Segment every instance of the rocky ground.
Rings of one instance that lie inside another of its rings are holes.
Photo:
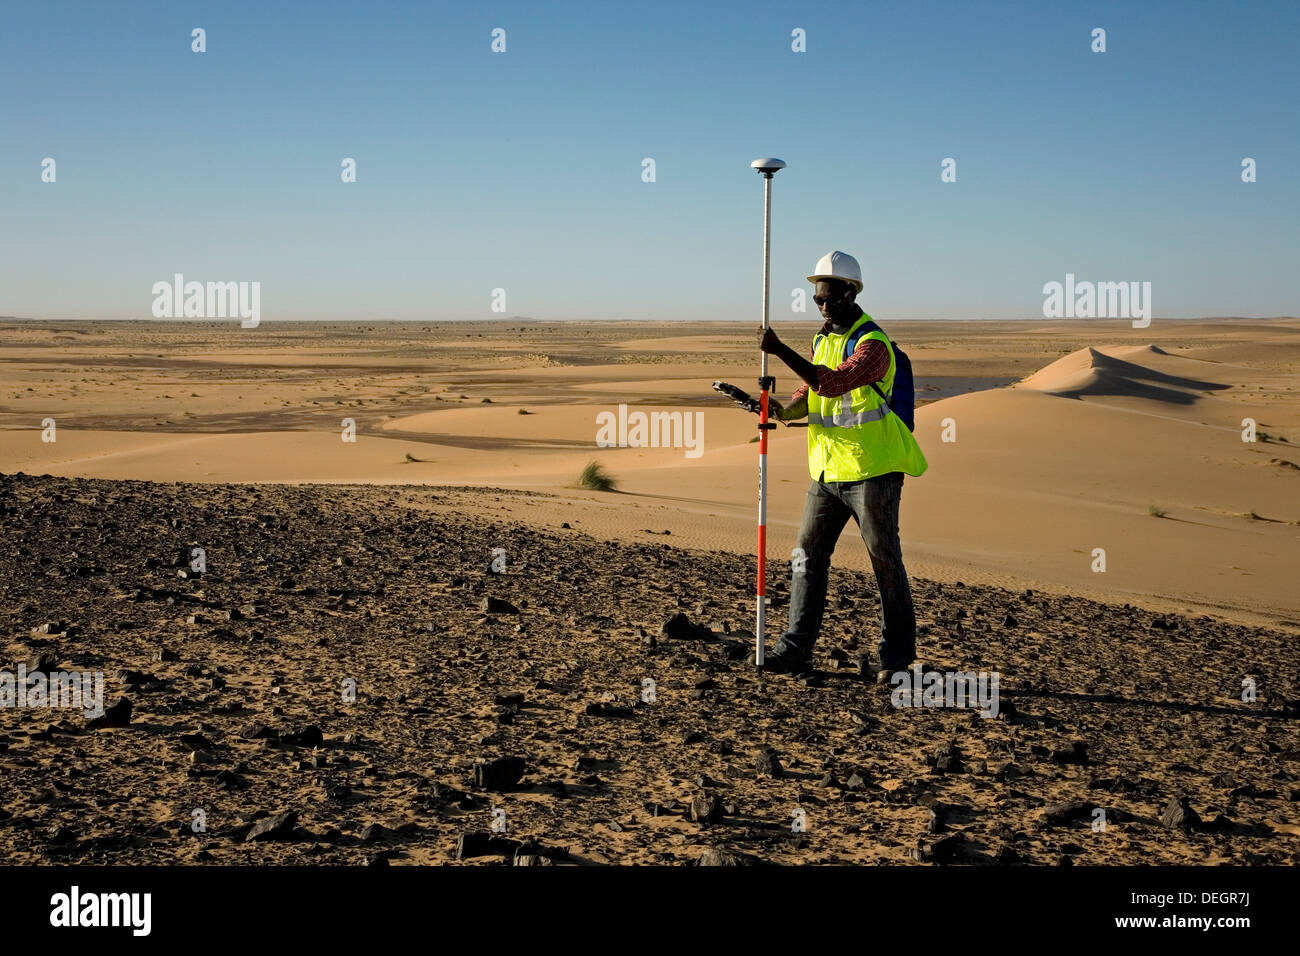
[[[223,486],[74,480],[0,475],[0,609],[5,665],[103,671],[109,712],[97,722],[69,709],[0,708],[0,861],[146,863],[844,863],[1076,864],[1293,863],[1300,859],[1299,647],[1284,633],[1041,594],[914,580],[925,665],[1000,673],[1000,715],[989,720],[966,708],[898,708],[857,661],[875,642],[875,592],[871,579],[836,572],[815,674],[758,678],[749,660],[752,557],[603,542],[563,526],[544,531],[483,517],[498,507],[527,508],[530,495],[516,492],[329,486]],[[787,565],[773,567],[773,634],[784,624]],[[194,548],[203,548],[206,571],[188,567]],[[1249,677],[1258,699],[1241,700]]]

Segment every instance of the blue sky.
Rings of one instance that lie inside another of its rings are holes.
[[[148,318],[154,282],[172,279],[261,281],[263,319],[491,319],[491,290],[506,289],[506,314],[540,318],[759,319],[762,222],[762,181],[747,164],[769,154],[790,164],[773,182],[773,320],[790,316],[790,294],[824,252],[838,247],[859,257],[867,284],[859,303],[877,318],[1041,318],[1043,283],[1065,278],[1151,281],[1156,316],[1276,315],[1300,313],[1300,3],[988,3],[400,3],[122,2],[8,4],[0,58],[0,314],[55,318]],[[340,182],[342,158],[357,159],[358,182]],[[1090,52],[1092,28],[1107,29],[1107,53]],[[207,53],[191,53],[190,30],[207,30]],[[41,159],[57,160],[57,183],[41,183]],[[957,160],[957,183],[939,181],[944,157]],[[506,53],[490,52],[492,28],[506,29]],[[1258,182],[1240,181],[1245,156],[1257,160]],[[641,182],[642,158],[655,159],[657,182]],[[791,52],[793,29],[806,30],[807,53]]]

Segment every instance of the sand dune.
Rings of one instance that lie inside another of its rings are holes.
[[[908,515],[914,545],[926,554],[957,555],[988,569],[1019,566],[1066,589],[1103,587],[1138,601],[1150,596],[1197,606],[1253,610],[1295,623],[1300,617],[1296,591],[1290,582],[1300,562],[1300,486],[1295,472],[1268,464],[1282,445],[1242,442],[1241,419],[1247,415],[1276,419],[1276,410],[1236,395],[1247,369],[1174,356],[1154,346],[1103,350],[1085,348],[1043,368],[1015,388],[957,397],[920,410],[918,430],[937,436],[945,419],[956,427],[957,442],[926,442],[934,479],[913,483]],[[1105,548],[1106,572],[1092,571],[1094,548]]]
[[[1171,357],[1156,345],[1114,350],[1108,354],[1090,346],[1053,363],[1023,380],[1023,386],[1065,397],[1114,396],[1185,405],[1193,404],[1200,396],[1231,387],[1227,382],[1192,378],[1182,374],[1160,370],[1160,364],[1186,372],[1197,372],[1191,360]]]

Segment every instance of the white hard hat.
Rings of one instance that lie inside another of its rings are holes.
[[[855,258],[841,251],[833,251],[823,256],[818,262],[813,274],[807,277],[808,281],[815,283],[820,280],[835,279],[847,282],[853,285],[859,293],[863,290],[863,284],[859,264]]]

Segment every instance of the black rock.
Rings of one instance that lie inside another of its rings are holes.
[[[748,658],[753,652],[752,648],[743,641],[735,640],[729,640],[724,642],[724,652],[728,661],[739,661]]]
[[[965,835],[960,832],[956,832],[933,840],[925,839],[918,840],[917,845],[909,849],[908,854],[911,858],[919,861],[940,864],[950,862],[965,848]]]
[[[537,839],[529,839],[517,844],[514,855],[516,860],[522,856],[531,856],[540,858],[550,861],[569,858],[569,852],[568,848],[549,847],[543,846]],[[520,864],[518,865],[548,865],[544,863]]]
[[[56,845],[66,845],[77,842],[77,833],[68,826],[56,826],[50,828],[48,832],[48,838],[50,843]]]
[[[775,750],[769,747],[760,751],[756,760],[756,769],[759,775],[774,778],[780,778],[784,776],[784,769]]]
[[[521,844],[517,841],[484,830],[463,832],[458,838],[455,855],[458,860],[487,855],[496,855],[513,857]]]
[[[58,665],[58,658],[52,651],[44,650],[33,656],[26,664],[26,671],[29,676],[37,672],[47,674],[56,669]]]
[[[396,832],[379,823],[372,823],[363,828],[360,834],[360,839],[362,843],[380,842],[395,838]]]
[[[179,740],[182,745],[192,752],[196,752],[210,750],[213,746],[212,742],[202,734],[196,733],[181,734]]]
[[[659,635],[664,638],[680,640],[689,640],[712,639],[712,632],[695,624],[683,613],[679,612],[669,619],[661,626]]]
[[[1045,806],[1040,817],[1036,823],[1037,828],[1044,829],[1062,825],[1081,820],[1090,820],[1097,805],[1091,801],[1081,800],[1073,800],[1049,804]]]
[[[213,782],[219,786],[228,789],[234,790],[245,789],[248,783],[238,774],[230,770],[220,770],[213,778]]]
[[[1189,797],[1185,794],[1178,794],[1171,797],[1160,817],[1160,821],[1166,828],[1189,831],[1203,827],[1203,822],[1197,813],[1190,805]]]
[[[1016,779],[1024,775],[1023,770],[1012,760],[993,762],[986,762],[986,770],[990,773],[999,781],[1003,782]]]
[[[492,597],[485,597],[480,603],[479,608],[482,612],[493,614],[519,614],[520,610],[508,601]]]
[[[1228,795],[1230,797],[1246,797],[1256,799],[1273,799],[1277,797],[1277,791],[1273,789],[1259,787],[1252,783],[1247,783],[1239,786],[1235,786],[1230,789]]]
[[[1088,761],[1088,745],[1081,741],[1074,741],[1069,748],[1058,749],[1052,753],[1051,759],[1055,762],[1065,764],[1086,765]]]
[[[958,773],[963,769],[962,756],[960,749],[955,741],[949,741],[936,748],[929,761],[936,773]]]
[[[1219,812],[1214,819],[1203,824],[1205,830],[1212,832],[1229,833],[1237,831],[1239,827],[1237,823],[1225,814]]]
[[[526,769],[526,762],[524,758],[516,756],[508,756],[489,761],[480,761],[474,765],[474,785],[481,789],[491,791],[504,791],[515,787],[523,777]]]
[[[130,688],[134,688],[152,684],[161,683],[154,675],[145,672],[124,668],[118,671],[116,675],[117,679]]]
[[[252,827],[245,838],[245,842],[259,842],[283,840],[290,839],[297,822],[297,815],[295,811],[288,812],[266,817],[257,821]]]
[[[132,713],[132,704],[130,699],[124,696],[118,698],[114,703],[106,707],[103,714],[88,721],[87,726],[93,728],[118,727],[124,727],[130,724]]]
[[[317,725],[309,725],[297,731],[281,733],[278,737],[280,741],[291,746],[312,747],[320,747],[323,743],[323,733]]]
[[[626,719],[636,715],[632,707],[618,706],[600,702],[587,704],[584,713],[589,716]]]
[[[278,736],[274,730],[262,723],[255,722],[247,725],[240,732],[241,737],[251,740],[256,739],[260,739],[273,738]]]
[[[1018,621],[1012,614],[1006,614],[1002,621],[1002,627],[1013,628],[1018,626]]]
[[[1004,845],[1000,847],[994,856],[994,862],[1000,865],[1014,865],[1022,862],[1022,856],[1012,847]]]
[[[704,827],[720,822],[724,815],[724,809],[720,800],[712,794],[702,793],[696,795],[692,800],[690,807],[690,816],[692,821]]]

